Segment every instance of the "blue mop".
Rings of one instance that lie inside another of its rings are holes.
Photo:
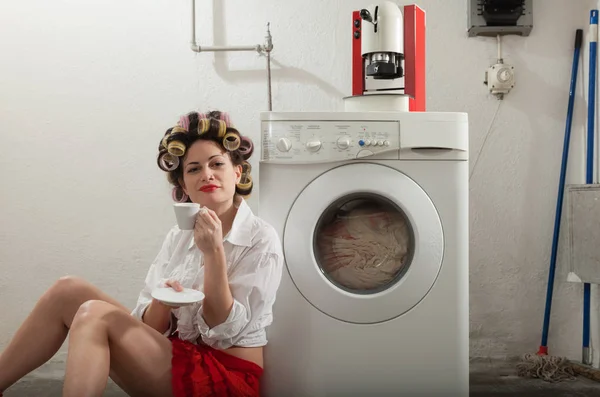
[[[549,268],[547,290],[541,344],[537,354],[525,354],[522,363],[517,364],[517,372],[518,376],[538,378],[548,381],[557,381],[573,379],[574,373],[567,358],[548,356],[548,335],[551,311],[560,229],[560,224],[562,215],[564,191],[569,150],[572,121],[580,52],[583,36],[583,30],[579,28],[576,32],[570,86],[561,167],[558,189],[550,263]]]

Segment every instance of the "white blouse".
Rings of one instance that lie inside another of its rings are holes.
[[[266,345],[267,341],[265,328],[273,322],[272,308],[280,282],[283,266],[283,255],[280,239],[273,227],[253,214],[245,199],[241,201],[230,231],[224,238],[224,246],[230,290],[234,299],[234,304],[225,322],[212,328],[207,325],[202,316],[202,303],[186,306],[171,310],[177,321],[177,329],[180,338],[195,343],[199,336],[205,344],[217,349],[226,349],[233,346],[254,347]],[[142,316],[152,300],[151,291],[157,287],[163,287],[166,280],[178,280],[183,287],[203,291],[204,279],[203,254],[195,244],[193,231],[180,229],[175,225],[166,236],[162,248],[151,266],[145,280],[145,286],[141,292],[132,315],[141,320]],[[165,332],[166,337],[175,330],[170,329]]]

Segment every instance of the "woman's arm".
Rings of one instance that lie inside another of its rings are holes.
[[[199,331],[203,342],[212,347],[225,349],[234,345],[239,334],[245,330],[249,334],[254,334],[254,339],[246,341],[248,346],[255,344],[260,346],[263,338],[259,335],[272,322],[272,309],[281,278],[283,266],[283,257],[278,238],[273,228],[261,230],[252,247],[245,249],[243,255],[232,264],[232,269],[228,269],[228,284],[227,289],[232,297],[231,303],[222,315],[228,314],[226,318],[221,317],[218,322],[210,318],[203,306],[209,302],[207,292],[204,302],[199,309],[197,318]],[[208,282],[206,275],[209,270],[205,266],[205,282]],[[210,325],[207,320],[215,321]]]
[[[223,246],[221,245],[214,250],[210,251],[204,253],[204,289],[205,297],[202,308],[202,315],[207,325],[212,328],[224,322],[228,317],[234,303],[228,280],[226,260]]]
[[[171,307],[163,304],[157,300],[153,299],[151,303],[148,307],[144,313],[142,317],[142,321],[162,334],[164,334],[171,329]]]
[[[271,226],[264,226],[254,234],[252,245],[244,250],[243,257],[237,260],[236,268],[241,271],[233,271],[229,276],[220,220],[212,210],[199,211],[194,232],[195,243],[204,255],[204,291],[205,297],[198,311],[198,328],[204,342],[212,346],[221,341],[227,345],[223,340],[233,338],[257,315],[257,320],[253,326],[260,328],[271,321],[271,309],[280,280],[282,266],[281,243],[275,231]]]
[[[231,307],[228,311],[228,317],[217,324],[209,325],[205,319],[207,318],[205,308],[201,307],[198,312],[198,329],[204,343],[212,347],[225,348],[235,345],[235,340],[242,331],[246,330],[249,334],[256,333],[255,337],[260,338],[258,333],[272,322],[272,309],[281,277],[283,266],[283,258],[280,252],[270,249],[273,245],[267,242],[262,242],[249,249],[230,272],[228,283],[233,298]],[[255,340],[250,343],[262,343]]]

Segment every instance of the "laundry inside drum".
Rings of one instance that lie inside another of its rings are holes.
[[[390,287],[403,277],[410,265],[414,250],[414,233],[406,215],[398,206],[383,197],[372,194],[355,194],[338,200],[330,205],[320,218],[314,234],[314,248],[317,261],[322,271],[329,280],[338,287],[353,293],[366,294],[377,293]]]

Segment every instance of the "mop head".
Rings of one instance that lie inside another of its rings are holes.
[[[554,356],[534,354],[526,354],[522,357],[522,361],[518,364],[516,368],[518,376],[526,378],[535,378],[550,382],[558,382],[574,380],[576,379],[574,370],[570,362],[567,358]]]

